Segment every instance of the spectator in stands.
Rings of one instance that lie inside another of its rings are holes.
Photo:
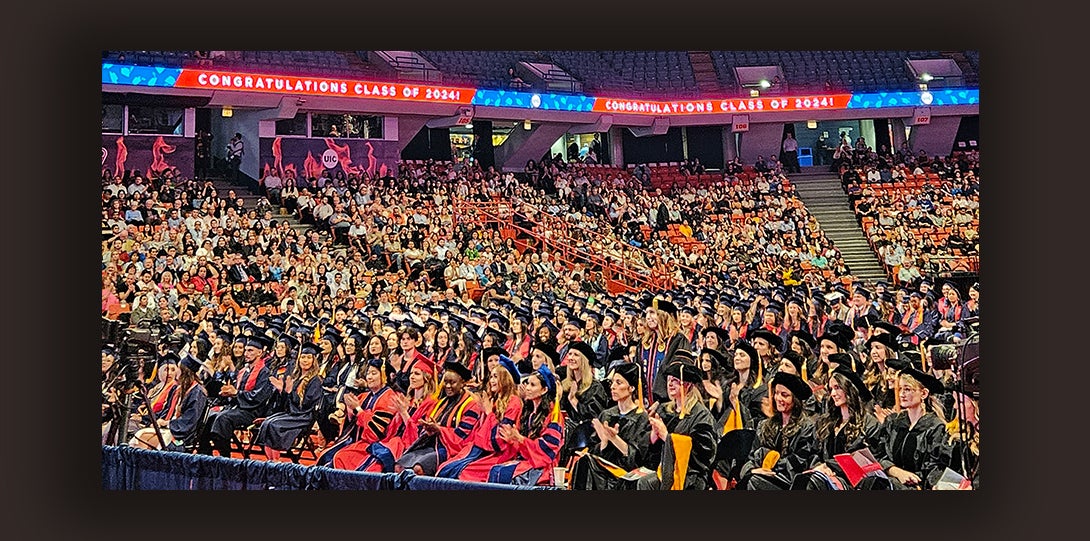
[[[801,173],[798,160],[798,142],[794,139],[794,134],[789,132],[784,139],[782,145],[782,162],[787,173]]]

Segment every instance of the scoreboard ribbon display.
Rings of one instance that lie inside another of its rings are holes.
[[[933,91],[862,93],[792,96],[768,96],[752,98],[711,98],[695,100],[662,101],[442,86],[410,83],[378,82],[318,76],[281,75],[217,70],[120,65],[103,63],[102,68],[102,84],[217,90],[391,100],[563,111],[665,116],[710,114],[855,109],[964,105],[979,105],[979,89],[937,89]]]

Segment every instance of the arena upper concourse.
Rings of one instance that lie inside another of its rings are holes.
[[[102,426],[104,488],[121,489],[964,490],[979,489],[979,54],[975,51],[420,51],[103,51],[102,60]]]

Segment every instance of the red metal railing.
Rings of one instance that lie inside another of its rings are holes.
[[[578,264],[594,269],[599,269],[610,293],[647,289],[657,291],[676,287],[671,265],[660,263],[653,267],[624,257],[618,258],[591,251],[584,240],[577,239],[567,234],[567,227],[558,227],[559,223],[553,220],[548,223],[527,218],[527,228],[513,223],[514,206],[509,202],[502,200],[483,202],[456,200],[454,204],[454,215],[457,223],[470,223],[481,227],[495,224],[505,238],[515,239],[549,254],[552,258],[571,268]]]

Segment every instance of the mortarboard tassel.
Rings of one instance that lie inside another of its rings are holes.
[[[555,391],[554,401],[551,416],[552,421],[558,423],[560,422],[560,393],[558,388],[556,393]]]
[[[639,370],[637,368],[637,396],[636,400],[637,404],[637,411],[643,414],[644,410],[643,404],[644,398],[642,384],[643,375],[639,374]]]
[[[927,356],[926,347],[921,343],[919,346],[921,357],[921,365],[923,373],[927,373],[928,369]]]
[[[684,385],[684,371],[682,368],[679,372],[679,380],[681,383],[680,392],[681,390],[681,405],[679,418],[684,420],[686,413],[686,395]]]
[[[763,364],[758,353],[758,358],[754,361],[757,365],[758,371],[757,369],[758,374],[753,386],[754,389],[758,389],[763,382]]]
[[[803,359],[802,365],[801,368],[801,376],[804,382],[809,382],[808,378],[807,369],[807,364],[806,359]]]

